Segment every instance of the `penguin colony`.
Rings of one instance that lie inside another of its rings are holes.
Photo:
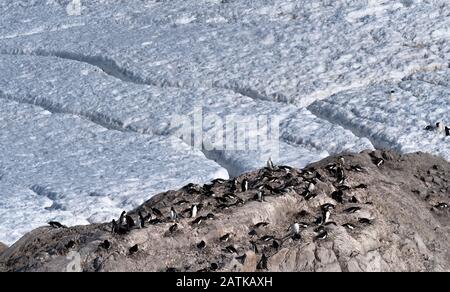
[[[373,202],[362,200],[369,187],[363,182],[355,182],[351,175],[368,171],[361,166],[348,163],[341,157],[335,159],[323,168],[317,169],[310,167],[301,171],[287,166],[276,166],[270,159],[266,167],[257,172],[253,178],[250,174],[229,180],[216,179],[206,185],[188,184],[177,192],[172,192],[173,200],[169,205],[166,200],[150,201],[131,213],[123,212],[107,226],[112,234],[111,241],[105,240],[99,244],[99,249],[107,253],[114,248],[114,242],[138,229],[149,228],[156,225],[167,229],[165,236],[175,237],[184,230],[188,232],[207,225],[211,220],[222,219],[235,208],[250,204],[270,204],[270,198],[279,197],[289,194],[297,196],[300,202],[298,210],[295,214],[286,214],[286,218],[289,222],[284,226],[276,227],[284,233],[273,231],[274,223],[262,221],[249,226],[246,240],[236,239],[233,233],[223,233],[212,242],[200,237],[190,248],[198,254],[197,258],[206,253],[216,253],[220,255],[215,260],[204,263],[199,271],[219,271],[228,263],[233,260],[242,265],[246,263],[248,251],[253,251],[257,257],[257,270],[266,270],[271,259],[283,246],[302,245],[312,242],[318,245],[323,244],[334,237],[337,227],[350,233],[359,232],[377,223],[377,219],[370,215]],[[139,256],[141,248],[138,243],[129,243],[127,257]],[[372,154],[372,162],[379,171],[384,171],[385,159]],[[448,203],[435,201],[431,208],[439,212],[448,209]],[[322,192],[323,201],[323,185],[332,186],[333,191],[326,194],[326,202],[319,201],[319,193]],[[166,267],[166,271],[180,271],[193,270],[188,267]],[[51,228],[64,228],[66,227],[56,222],[50,222]],[[75,247],[75,242],[68,242],[65,247],[71,248]]]

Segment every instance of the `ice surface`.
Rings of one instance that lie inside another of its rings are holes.
[[[0,241],[11,243],[25,232],[50,220],[60,220],[67,225],[109,220],[113,214],[134,206],[158,191],[176,188],[187,182],[203,182],[219,176],[235,175],[261,167],[272,153],[269,141],[255,150],[209,149],[207,138],[211,136],[226,138],[232,134],[229,128],[223,131],[207,123],[215,119],[243,121],[265,116],[279,119],[279,156],[274,157],[275,162],[300,167],[334,153],[355,152],[376,147],[394,148],[402,152],[424,151],[439,155],[449,160],[449,138],[422,128],[441,120],[449,124],[450,2],[443,0],[369,0],[346,1],[312,0],[89,0],[20,1],[2,0],[0,4],[0,117],[1,154],[0,159],[1,232]],[[180,139],[176,115],[195,117],[198,107],[202,112],[203,149],[192,149]],[[248,137],[257,137],[261,133],[253,129],[247,132]],[[24,218],[31,217],[30,225],[24,224]]]
[[[2,156],[0,163],[2,203],[0,213],[0,222],[16,222],[24,228],[23,218],[34,213],[35,218],[25,227],[29,230],[44,224],[49,220],[58,220],[65,224],[82,224],[90,222],[104,222],[116,217],[123,210],[128,210],[137,206],[154,194],[173,188],[178,188],[190,182],[204,183],[218,177],[227,178],[227,172],[211,160],[206,159],[202,153],[194,150],[172,137],[161,137],[109,130],[86,120],[74,116],[54,114],[37,108],[33,106],[0,99],[0,149]],[[10,243],[17,239],[17,233],[1,232],[0,241]],[[15,224],[1,224],[3,229],[16,230]],[[3,183],[17,187],[3,189]]]

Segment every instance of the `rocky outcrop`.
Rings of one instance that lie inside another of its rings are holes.
[[[117,226],[113,235],[111,223],[65,228],[42,227],[29,233],[0,255],[0,269],[9,271],[258,271],[450,271],[450,237],[449,226],[450,164],[442,159],[422,153],[399,155],[393,152],[377,151],[331,157],[300,170],[279,166],[274,169],[267,168],[240,176],[234,181],[216,181],[205,186],[189,185],[178,191],[170,191],[156,196],[128,214],[139,226],[139,212],[144,216],[152,213],[152,218],[146,218],[144,228]],[[168,218],[172,206],[178,213],[178,220]],[[195,204],[199,207],[193,219],[190,207]],[[248,190],[242,188],[244,180],[249,181]]]

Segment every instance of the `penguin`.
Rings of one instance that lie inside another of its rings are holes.
[[[445,125],[441,122],[437,122],[436,125],[436,127],[439,133],[444,133],[445,131]]]
[[[118,233],[118,229],[119,230],[117,222],[116,223],[115,219],[112,220],[112,224],[111,233],[113,234]]]
[[[369,225],[373,222],[369,219],[365,218],[360,218],[358,219],[359,223],[363,224],[367,224]]]
[[[274,165],[270,157],[267,162],[267,168],[270,170],[274,170]]]
[[[138,253],[138,249],[139,249],[137,244],[135,245],[130,248],[129,247],[129,251],[130,255],[132,255],[136,253],[137,251]]]
[[[448,204],[446,203],[441,203],[443,202],[436,204],[434,207],[437,209],[445,209],[449,208]]]
[[[281,245],[277,240],[274,240],[272,243],[272,247],[277,250],[278,250]]]
[[[237,180],[235,177],[232,181],[232,182],[230,190],[233,194],[234,193],[237,191]]]
[[[257,270],[267,270],[267,266],[268,258],[265,254],[263,254],[260,260],[257,265]]]
[[[300,222],[298,223],[300,227],[301,228],[305,229],[309,227],[309,224],[304,222]]]
[[[51,226],[51,227],[56,229],[63,228],[67,228],[67,227],[58,222],[54,221],[51,221],[47,223]]]
[[[232,254],[237,254],[238,252],[234,246],[232,245],[230,245],[226,247],[225,250],[226,251]]]
[[[324,210],[335,209],[335,205],[334,205],[330,203],[326,203],[322,205],[321,206],[321,210]]]
[[[220,237],[220,241],[225,242],[227,242],[230,238],[230,233],[228,233]]]
[[[126,211],[123,211],[120,216],[119,218],[118,225],[121,226],[124,224],[125,217],[126,213]]]
[[[111,244],[108,240],[104,240],[103,242],[99,244],[99,247],[105,249],[105,250],[109,250],[111,246]]]
[[[315,191],[315,184],[312,182],[310,182],[307,189],[309,193],[310,192],[311,193]]]
[[[202,249],[206,248],[206,242],[202,240],[201,242],[197,244],[197,248],[200,250],[204,250]]]
[[[211,181],[213,184],[222,184],[226,182],[226,180],[219,178],[215,179]]]
[[[365,184],[360,184],[354,187],[356,189],[366,189],[369,187]]]
[[[206,216],[206,217],[208,220],[212,220],[215,219],[215,215],[211,213],[208,213]]]
[[[357,227],[355,226],[354,225],[350,223],[345,223],[347,224],[343,224],[342,226],[350,230],[353,230]]]
[[[376,166],[379,167],[383,165],[384,164],[384,160],[381,158],[377,158],[375,161]]]
[[[260,222],[254,225],[255,229],[256,228],[264,227],[270,224],[267,222]]]
[[[66,249],[72,249],[75,245],[75,241],[71,240],[65,245]]]
[[[321,225],[313,230],[315,231],[313,232],[320,233],[321,233],[325,231],[326,230],[324,226],[322,225]]]
[[[329,221],[331,214],[331,213],[330,209],[326,209],[322,210],[323,225],[324,224],[325,224]]]
[[[344,195],[342,191],[343,190],[336,190],[338,191],[334,191],[331,195],[332,199],[339,203],[343,203],[343,195]]]
[[[140,210],[138,213],[140,225],[140,228],[144,228],[145,227],[145,223],[146,221],[141,212]]]
[[[320,233],[320,234],[315,237],[316,240],[324,240],[328,237],[328,233],[325,229],[324,231]]]
[[[189,203],[189,201],[183,199],[183,200],[178,201],[175,203],[174,204],[175,206],[179,205],[183,205],[187,203]]]
[[[248,235],[253,236],[257,235],[257,231],[254,229],[252,229],[248,234]]]
[[[219,197],[215,198],[218,203],[222,203],[224,204],[228,203],[228,199],[224,196],[223,197]]]
[[[260,240],[266,242],[270,241],[275,239],[275,237],[270,235],[266,235],[262,237],[261,236]]]
[[[211,263],[210,266],[211,271],[215,271],[218,270],[219,267],[217,263]]]
[[[200,216],[197,218],[193,221],[192,220],[192,225],[200,225],[204,219],[204,217]]]
[[[161,223],[162,223],[162,220],[158,218],[153,219],[149,220],[149,224],[154,225]]]
[[[177,221],[178,219],[178,214],[172,205],[170,213],[170,217],[172,221]]]
[[[249,183],[247,179],[244,179],[241,184],[241,191],[244,192],[248,191],[249,187]]]
[[[363,172],[363,168],[359,165],[354,165],[350,168],[354,171],[357,172]]]
[[[257,245],[254,241],[249,241],[249,242],[251,245],[251,250],[256,254],[260,253],[259,252]]]
[[[169,232],[172,233],[176,232],[178,229],[178,224],[174,223],[176,224],[172,225],[169,229]]]
[[[317,194],[308,192],[305,196],[304,199],[307,201],[309,201],[317,196]]]
[[[135,223],[131,216],[127,215],[125,218],[126,222],[126,226],[128,229],[129,230],[135,226]]]
[[[450,136],[450,128],[446,126],[445,129],[445,136]]]
[[[300,233],[300,225],[299,223],[295,223],[291,225],[288,229],[288,232],[289,230],[291,236],[296,235]]]
[[[150,209],[152,210],[152,211],[155,215],[155,216],[159,217],[163,217],[163,214],[162,213],[159,209],[155,208]]]
[[[350,203],[358,203],[359,202],[357,198],[354,196],[352,196],[349,200]]]
[[[191,208],[191,218],[193,218],[197,217],[198,208],[197,205],[193,205]]]
[[[435,127],[431,125],[429,125],[425,127],[424,130],[429,131],[434,131],[435,129]]]
[[[263,191],[258,191],[257,196],[256,194],[257,201],[262,202],[263,202],[264,198],[264,194]]]
[[[355,213],[360,211],[362,209],[359,207],[351,207],[349,208],[344,210],[344,212],[349,213]]]
[[[243,265],[244,265],[247,255],[245,253],[244,255],[236,257],[234,258],[237,260]]]

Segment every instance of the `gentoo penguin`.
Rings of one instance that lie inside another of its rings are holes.
[[[170,217],[172,221],[177,221],[178,219],[178,214],[172,205],[170,213]]]
[[[211,213],[209,213],[206,215],[206,219],[211,220],[213,220],[215,217],[215,215]]]
[[[260,270],[265,270],[267,269],[267,265],[268,259],[266,255],[264,254],[263,254],[260,260],[257,265],[257,269]]]
[[[230,191],[233,193],[237,191],[237,180],[235,177],[232,181]]]
[[[445,136],[450,136],[450,128],[446,126],[445,129]]]
[[[241,184],[241,190],[242,192],[246,192],[249,188],[249,183],[247,179],[244,179]]]
[[[334,205],[330,203],[326,203],[322,205],[321,206],[321,210],[324,210],[335,209],[335,205]]]
[[[99,247],[105,249],[105,250],[109,250],[111,246],[111,244],[108,240],[104,240],[103,242],[99,244]]]
[[[121,226],[124,224],[125,217],[126,213],[126,211],[123,211],[120,216],[119,218],[118,225]]]
[[[140,224],[140,228],[144,228],[145,227],[145,223],[146,221],[141,212],[140,210],[138,213]]]
[[[58,222],[54,221],[51,221],[47,223],[51,226],[51,227],[56,229],[61,228],[67,228],[67,227]]]
[[[367,189],[368,186],[365,184],[360,184],[354,187],[356,189]]]
[[[235,257],[235,259],[239,261],[242,265],[244,264],[247,256],[248,255],[244,254],[241,256]]]
[[[129,251],[130,255],[132,255],[137,252],[138,252],[138,246],[137,244],[135,245],[130,248],[129,247]]]
[[[342,226],[350,230],[354,230],[356,227],[356,226],[350,223],[345,223],[347,224],[343,224]]]
[[[274,170],[274,165],[270,157],[267,162],[267,168],[270,170]]]
[[[220,237],[220,241],[225,242],[227,242],[230,238],[230,233],[228,233]]]
[[[288,229],[288,230],[292,236],[300,233],[300,225],[299,223],[295,223],[291,225]]]
[[[344,210],[344,212],[349,213],[355,213],[360,211],[362,209],[359,207],[351,207],[349,208]]]
[[[203,250],[206,246],[206,242],[202,240],[201,242],[197,244],[197,248],[200,250]]]

